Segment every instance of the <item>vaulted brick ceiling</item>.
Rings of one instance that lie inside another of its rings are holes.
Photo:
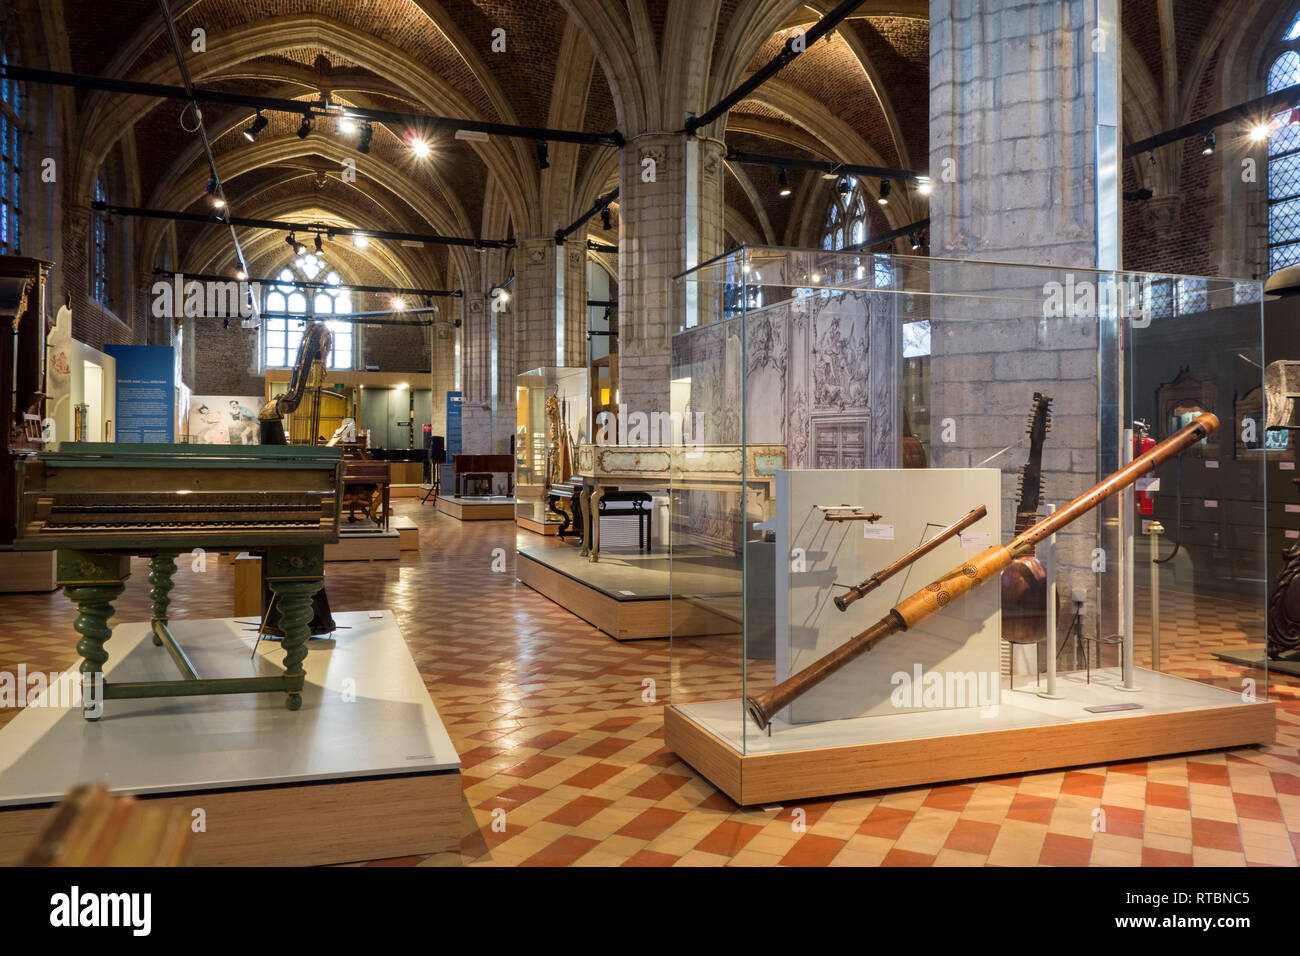
[[[608,132],[619,122],[614,94],[582,24],[570,23],[568,4],[540,0],[170,0],[179,35],[187,45],[197,29],[206,37],[207,51],[186,54],[194,81],[207,88],[312,101],[327,93],[337,103],[396,111]],[[377,128],[369,158],[364,159],[322,118],[306,141],[296,138],[297,117],[275,113],[254,145],[241,136],[254,112],[215,104],[204,107],[204,118],[234,214],[262,218],[271,207],[283,219],[488,238],[536,234],[526,204],[541,195],[531,141],[495,140],[489,147],[457,141],[447,132],[431,133],[432,157],[423,163],[413,161],[401,128]],[[925,167],[928,22],[893,13],[918,3],[871,4],[732,113],[727,143],[748,151]],[[85,154],[97,158],[129,132],[136,160],[139,205],[205,212],[206,162],[182,102],[77,91]],[[176,84],[179,80],[156,0],[63,0],[72,71]],[[801,216],[776,194],[776,170],[748,167],[745,187],[731,174],[726,184],[729,213],[769,241],[790,242]],[[472,260],[462,252],[426,249],[347,254],[349,267],[372,278],[398,260],[411,281],[461,284]],[[232,269],[232,252],[219,227],[189,226],[175,229],[180,267]],[[614,181],[608,147],[580,147],[571,173],[575,184],[592,181],[585,194],[570,183],[564,215],[576,215]],[[756,69],[777,53],[793,29],[810,27],[829,5],[790,3],[781,30],[754,47],[747,68]],[[661,53],[675,5],[668,0],[615,0],[642,6],[638,39]],[[744,21],[744,0],[716,0],[715,55],[726,48],[729,28]],[[580,109],[561,122],[554,96],[575,69],[587,90]],[[839,155],[825,144],[830,121],[850,130],[854,155]],[[359,183],[343,182],[341,160],[357,158]],[[507,52],[492,52],[493,30],[505,29]],[[151,223],[146,241],[162,243],[166,227]],[[822,203],[825,189],[814,182],[804,201]],[[582,57],[561,57],[567,41]]]

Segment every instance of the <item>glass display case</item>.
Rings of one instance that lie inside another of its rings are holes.
[[[591,440],[588,371],[583,368],[543,367],[519,374],[516,386],[515,479],[516,518],[526,526],[542,533],[553,533],[570,525],[570,516],[555,509],[556,501],[547,502],[550,485],[568,482],[572,475],[578,446]]]
[[[751,784],[714,780],[742,802],[904,785],[1272,740],[1265,634],[1269,553],[1286,542],[1271,526],[1264,479],[1282,456],[1262,428],[1263,299],[1261,282],[743,246],[676,278],[669,399],[678,429],[670,498],[672,602],[670,745],[695,766],[752,766]],[[754,459],[746,482],[702,481],[694,463],[729,446]],[[808,754],[841,754],[814,773]]]

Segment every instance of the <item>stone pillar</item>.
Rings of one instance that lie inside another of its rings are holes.
[[[619,401],[631,411],[669,411],[670,344],[673,331],[685,322],[686,297],[673,304],[674,275],[721,252],[723,236],[722,158],[726,150],[719,141],[699,138],[690,145],[679,133],[648,133],[631,140],[621,152],[619,208]],[[690,189],[692,201],[688,210],[688,157],[695,156],[695,185]],[[694,249],[695,261],[688,261],[688,246]]]
[[[564,307],[563,322],[563,367],[586,367],[588,353],[586,335],[588,310],[586,305],[588,293],[586,235],[585,230],[580,238],[566,240],[562,250],[564,261],[563,284]]]
[[[1044,447],[1045,503],[1065,503],[1114,468],[1120,419],[1115,318],[1096,314],[1076,319],[1047,319],[1043,309],[1048,280],[1065,281],[1068,270],[1117,267],[1119,190],[1117,158],[1120,35],[1115,0],[931,0],[930,101],[931,246],[934,257],[1057,266],[1060,272],[945,267],[937,262],[930,278],[932,293],[971,293],[971,299],[931,296],[931,460],[936,467],[972,467],[1010,443],[1013,447],[987,464],[1004,469],[1002,527],[1013,528],[1017,472],[1025,460],[1024,427],[1036,389],[1055,397],[1053,426]],[[1114,576],[1092,574],[1092,549],[1101,545],[1118,558],[1100,513],[1078,521],[1058,537],[1059,584],[1068,601],[1072,586],[1088,589],[1088,632],[1116,633],[1121,625],[1113,619],[1099,622],[1098,606],[1113,607]],[[1094,281],[1095,275],[1083,271],[1074,279]]]
[[[585,334],[586,310],[585,237],[569,240],[558,246],[552,237],[521,239],[517,252],[516,278],[512,288],[512,308],[515,314],[516,346],[516,372],[522,372],[541,367],[580,367],[586,364]]]

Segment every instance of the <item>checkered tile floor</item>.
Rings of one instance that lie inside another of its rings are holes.
[[[517,538],[530,546],[559,544],[498,522],[461,523],[412,502],[396,502],[396,510],[421,524],[421,553],[393,562],[330,564],[327,585],[334,610],[392,608],[463,761],[463,828],[460,852],[377,861],[370,865],[791,865],[1296,865],[1300,839],[1300,681],[1273,674],[1270,692],[1280,702],[1275,746],[842,797],[741,810],[663,747],[662,708],[670,687],[668,641],[616,642],[515,581],[512,562]],[[1240,625],[1259,613],[1248,606],[1203,601],[1195,605],[1170,593],[1164,600],[1164,671],[1239,689],[1244,669],[1214,661],[1208,649],[1247,642]],[[0,595],[0,670],[58,670],[76,663],[69,602],[61,595]],[[232,591],[231,567],[224,563],[201,574],[181,567],[171,609],[177,618],[229,616]],[[148,617],[146,572],[138,561],[115,621],[142,620]],[[722,677],[735,661],[718,660]],[[16,713],[0,709],[0,725]]]

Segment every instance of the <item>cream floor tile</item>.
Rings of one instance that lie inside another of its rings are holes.
[[[732,866],[755,867],[767,867],[779,865],[783,854],[779,855],[762,852],[747,847],[731,858],[727,865]]]
[[[1245,860],[1251,863],[1290,867],[1296,866],[1296,859],[1289,842],[1266,846],[1243,843]]]
[[[874,867],[879,865],[885,856],[884,852],[867,851],[850,849],[846,845],[831,862],[830,866],[843,867]]]
[[[1181,853],[1191,853],[1192,843],[1190,836],[1184,837],[1144,829],[1143,839],[1143,846]]]
[[[896,842],[896,849],[928,854],[937,854],[950,834],[960,815],[953,811],[928,809],[917,813],[907,825]]]
[[[1144,831],[1149,832],[1156,832],[1178,837],[1191,837],[1191,816],[1190,811],[1158,806],[1148,806],[1145,811],[1144,822]]]
[[[1238,823],[1239,831],[1243,846],[1252,845],[1259,847],[1268,847],[1281,845],[1290,846],[1290,835],[1285,825],[1280,823],[1243,818]]]
[[[1006,866],[1032,866],[1037,864],[1048,829],[1043,825],[1027,823],[1021,821],[1007,820],[1003,824],[987,858],[990,864]]]
[[[1245,866],[1245,860],[1242,853],[1199,847],[1192,847],[1193,866],[1212,866],[1216,867],[1237,866]]]
[[[692,850],[680,857],[672,866],[679,867],[717,867],[725,864],[726,860],[718,855]]]
[[[944,848],[940,850],[935,859],[933,866],[984,866],[987,859],[984,855]]]

